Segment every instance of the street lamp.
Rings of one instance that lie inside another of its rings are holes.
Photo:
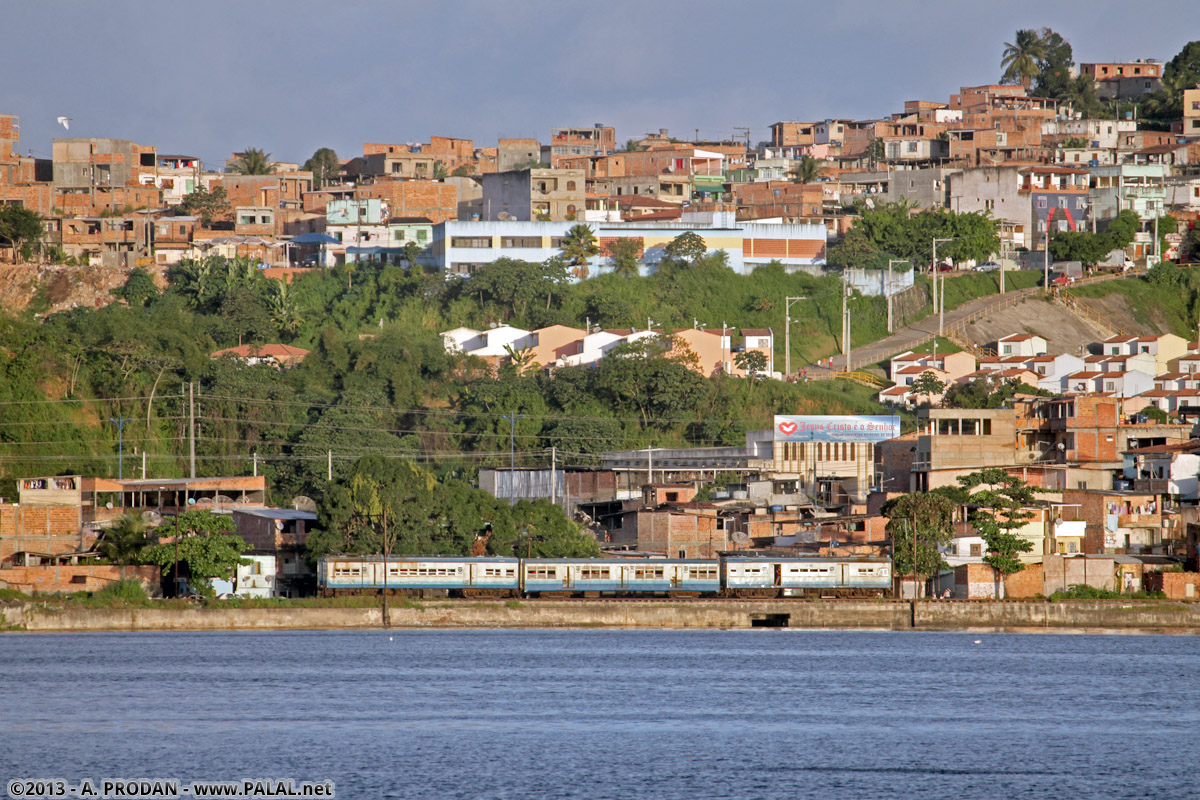
[[[118,479],[123,480],[123,429],[126,423],[133,420],[133,418],[120,416],[115,418],[110,417],[109,421],[114,423],[118,427],[119,437],[119,468]]]
[[[791,375],[790,358],[791,354],[790,343],[790,322],[791,324],[790,309],[792,303],[802,300],[807,300],[807,297],[791,297],[785,297],[785,378]]]
[[[894,332],[893,315],[892,276],[892,268],[893,264],[902,263],[909,263],[911,268],[911,261],[906,259],[889,259],[888,266],[888,276],[885,290],[887,306],[887,329],[889,333]]]
[[[517,414],[515,412],[501,416],[510,422],[510,505],[515,504],[516,497],[515,476],[515,423],[517,419],[526,417],[526,414]]]

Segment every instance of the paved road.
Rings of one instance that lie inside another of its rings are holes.
[[[871,365],[932,340],[938,334],[938,315],[932,314],[894,331],[891,335],[851,351],[851,367],[859,367]],[[1043,292],[1040,286],[983,296],[967,302],[953,310],[946,310],[944,317],[944,330],[949,331],[957,323],[981,316]],[[821,379],[830,377],[846,369],[846,361],[843,355],[832,356],[832,369],[827,359],[824,364],[810,365],[806,367],[810,379]],[[1143,275],[1144,271],[1125,273],[1103,274],[1081,279],[1072,286]]]

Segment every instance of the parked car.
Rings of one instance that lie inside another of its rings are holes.
[[[1056,274],[1051,274],[1049,280],[1050,286],[1063,286],[1068,284],[1071,279],[1064,275]],[[1045,277],[1038,282],[1039,286],[1045,286]]]
[[[954,265],[946,263],[942,263],[937,265],[937,272],[950,272],[954,271]]]
[[[989,261],[976,265],[974,268],[975,271],[985,272],[990,271],[998,271],[1002,269],[1002,266],[996,262]]]

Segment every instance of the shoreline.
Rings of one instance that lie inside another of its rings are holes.
[[[650,601],[532,600],[528,601],[428,600],[389,607],[389,625],[384,626],[381,607],[165,608],[92,608],[26,603],[0,605],[0,629],[5,632],[52,633],[134,631],[353,630],[512,629],[707,629],[896,630],[983,633],[1143,633],[1200,634],[1200,604],[1160,600],[1041,601],[775,600],[662,600]]]

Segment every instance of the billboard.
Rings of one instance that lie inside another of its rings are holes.
[[[900,418],[896,416],[846,416],[824,415],[799,416],[794,415],[775,415],[774,420],[774,441],[780,442],[879,442],[900,436]]]

